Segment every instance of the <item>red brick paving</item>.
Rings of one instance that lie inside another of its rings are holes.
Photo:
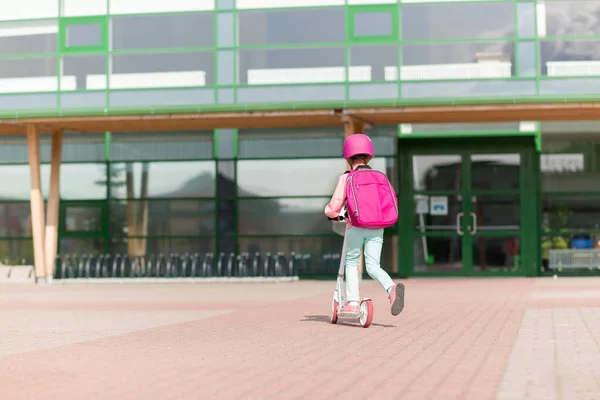
[[[363,329],[352,323],[328,324],[329,310],[334,282],[330,282],[331,290],[294,300],[237,302],[225,301],[192,301],[188,302],[134,301],[71,303],[67,301],[44,304],[0,301],[0,310],[76,310],[87,309],[91,312],[118,312],[122,310],[147,310],[150,318],[152,310],[236,309],[235,313],[189,322],[165,326],[112,337],[8,356],[0,358],[0,386],[3,399],[273,399],[457,399],[485,400],[494,398],[526,308],[543,306],[548,303],[600,305],[600,298],[574,300],[531,298],[532,291],[551,290],[536,286],[537,281],[529,279],[459,279],[437,280],[407,280],[406,310],[398,317],[391,317],[383,290],[370,280],[362,282],[361,295],[373,297],[375,304],[375,318],[371,328]],[[290,284],[289,290],[294,291],[297,284]]]

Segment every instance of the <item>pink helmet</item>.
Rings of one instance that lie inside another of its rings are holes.
[[[348,159],[356,155],[365,154],[374,157],[374,152],[373,145],[370,138],[364,134],[353,134],[346,139],[343,146],[343,154],[345,159]]]

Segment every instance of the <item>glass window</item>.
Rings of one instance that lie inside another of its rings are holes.
[[[233,199],[219,199],[218,204],[218,233],[222,235],[234,235],[236,232],[235,215],[236,205],[236,201]]]
[[[62,162],[105,161],[105,150],[104,133],[100,134],[89,133],[84,135],[78,134],[63,134],[62,157]],[[15,136],[9,135],[0,136],[0,164],[28,163],[28,154],[26,138],[24,135]],[[40,142],[40,154],[42,163],[46,163],[50,162],[51,148],[51,140],[50,135],[42,135]]]
[[[540,47],[542,74],[550,76],[595,76],[600,74],[600,70],[598,66],[600,59],[600,55],[596,40],[544,40],[540,42]]]
[[[179,13],[177,14],[143,15],[131,16],[118,16],[112,17],[112,45],[114,50],[133,49],[153,49],[183,47],[189,47],[212,46],[214,42],[213,13]]]
[[[56,20],[47,20],[45,21],[35,21],[8,23],[4,23],[0,24],[0,54],[21,54],[28,53],[32,54],[39,53],[52,53],[57,51],[57,42],[58,24]]]
[[[454,132],[487,132],[510,131],[519,131],[519,122],[503,122],[501,123],[445,123],[413,124],[411,125],[412,133],[431,133]]]
[[[259,11],[243,11],[238,13],[238,33],[240,46],[252,45],[330,42],[341,42],[345,41],[346,32],[345,27],[345,10],[342,6],[337,8],[313,8]]]
[[[473,190],[518,190],[520,186],[520,154],[472,154],[471,160],[472,186]]]
[[[111,254],[122,254],[137,255],[141,254],[149,256],[154,256],[151,262],[156,262],[154,257],[161,255],[167,256],[171,255],[196,254],[215,253],[214,238],[180,238],[164,237],[162,238],[114,238],[111,244]],[[156,273],[155,268],[152,273]]]
[[[218,71],[217,76],[219,85],[233,85],[235,82],[235,51],[218,51],[217,54],[218,67]]]
[[[64,217],[65,219],[65,230],[68,232],[98,232],[102,230],[102,207],[90,207],[88,206],[84,207],[70,206],[66,208]]]
[[[217,9],[230,9],[235,8],[234,1],[235,0],[217,0]]]
[[[111,160],[116,161],[160,161],[173,160],[212,159],[213,155],[213,131],[171,131],[169,132],[133,132],[111,133]]]
[[[215,195],[215,163],[210,161],[190,161],[188,162],[152,162],[118,163],[111,164],[111,198],[176,198],[211,197]]]
[[[518,36],[527,38],[534,37],[536,28],[535,21],[536,16],[535,11],[535,3],[517,3],[517,10],[518,32]]]
[[[30,214],[30,202],[23,202],[21,203],[0,203],[0,236],[5,237],[15,237],[30,236],[32,235]]]
[[[303,83],[342,82],[346,82],[346,49],[341,47],[333,48],[307,48],[239,50],[239,75],[240,83],[254,85],[269,85]],[[353,78],[364,80],[361,75]]]
[[[394,45],[363,45],[361,46],[354,46],[350,47],[350,61],[349,74],[351,78],[353,74],[362,74],[364,69],[365,77],[369,77],[368,81],[386,81],[397,80],[398,58],[398,46]]]
[[[70,56],[62,56],[62,63],[61,90],[65,91],[72,90],[93,89],[93,86],[87,87],[90,81],[89,77],[97,76],[101,76],[106,80],[107,61],[105,55],[74,55]],[[106,87],[106,81],[102,85]]]
[[[234,17],[233,13],[217,13],[217,45],[220,47],[233,47],[235,44],[235,26]]]
[[[38,57],[40,58],[0,59],[0,93],[39,92],[52,92],[58,90],[57,66],[56,57]]]
[[[66,27],[66,47],[98,46],[102,44],[102,25],[99,23],[93,23],[91,24],[71,24]]]
[[[461,190],[462,186],[462,177],[461,173],[462,165],[462,159],[460,155],[416,155],[412,157],[413,173],[413,186],[414,190],[424,191],[447,190]]]
[[[70,254],[80,255],[85,254],[98,255],[104,253],[106,249],[106,241],[103,239],[83,239],[63,237],[59,241],[58,253],[63,255]],[[78,273],[78,264],[74,264],[76,266],[69,271],[65,269],[65,274],[71,273],[76,274]],[[68,266],[65,262],[65,267],[68,268]],[[62,271],[58,272],[62,274]]]
[[[214,52],[184,52],[164,54],[158,53],[134,54],[112,54],[112,72],[109,82],[112,89],[171,87],[194,87],[212,85],[214,72]],[[97,85],[93,88],[105,89],[105,76],[99,76]]]
[[[104,164],[61,164],[60,195],[62,199],[71,199],[75,200],[86,199],[101,199],[106,198],[106,169]],[[13,199],[19,199],[28,200],[30,197],[30,173],[28,165],[2,165],[0,168],[0,179],[5,182],[11,182],[11,184],[0,187],[0,199],[6,200]],[[40,169],[41,173],[42,191],[44,197],[47,197],[48,193],[50,174],[50,165],[46,164],[42,164]]]
[[[289,102],[297,104],[302,102],[317,101],[344,101],[346,98],[346,89],[345,85],[339,84],[333,85],[317,84],[309,85],[305,84],[301,86],[284,85],[286,86],[272,86],[238,87],[237,92],[237,104],[252,103],[274,103]],[[274,82],[274,84],[324,80],[333,81],[339,81],[345,72],[343,72],[341,67],[336,67],[332,69],[328,69],[331,74],[325,75],[322,68],[308,68],[304,71],[300,69],[284,70],[255,70],[252,80],[253,83],[260,82],[265,83]],[[347,69],[343,67],[344,71]]]
[[[563,192],[568,191],[579,192],[600,191],[600,181],[596,178],[600,167],[596,161],[600,152],[600,143],[596,140],[584,139],[574,140],[546,139],[547,135],[543,135],[543,151],[546,153],[541,155],[542,190],[546,192]]]
[[[217,177],[218,181],[218,197],[232,197],[236,196],[236,161],[218,161],[218,173]]]
[[[539,88],[540,94],[590,94],[594,95],[600,92],[600,79],[596,78],[569,78],[567,79],[548,79],[540,80],[540,86]]]
[[[401,88],[402,97],[407,98],[439,98],[443,97],[452,98],[457,98],[501,96],[508,97],[523,95],[536,95],[536,86],[534,80],[506,81],[501,80],[499,81],[482,81],[460,82],[416,82],[404,83]]]
[[[217,158],[230,159],[235,156],[235,150],[237,138],[236,131],[233,129],[216,129],[216,137],[218,141],[217,147],[218,151]]]
[[[402,46],[402,63],[401,76],[402,80],[466,79],[487,78],[508,78],[513,75],[514,53],[514,42],[474,42],[472,43],[440,43],[406,44]]]
[[[402,6],[402,40],[435,40],[487,38],[502,38],[514,36],[515,26],[514,2],[470,2],[468,3],[451,3],[408,5]]]
[[[4,239],[0,241],[0,261],[6,265],[33,265],[34,261],[33,246],[32,241],[28,239],[18,239],[8,240]]]
[[[524,41],[518,43],[518,75],[524,77],[535,76],[537,68],[536,61],[536,55],[535,42],[531,41]]]
[[[548,1],[544,2],[545,8],[545,20],[538,21],[545,25],[546,36],[596,36],[600,35],[600,23],[596,17],[600,11],[600,2],[596,0],[590,1]],[[543,15],[538,17],[543,19]]]
[[[304,128],[278,129],[243,129],[238,132],[239,145],[238,158],[285,158],[308,157],[341,157],[344,137],[343,127]]]
[[[302,235],[332,233],[332,224],[324,214],[325,205],[329,202],[329,198],[299,198],[239,200],[239,233],[256,235],[273,234],[295,234]]]
[[[393,34],[393,18],[391,12],[356,12],[354,15],[354,36],[385,36]]]
[[[89,164],[62,164],[60,169],[61,173],[60,180],[60,193],[61,199],[73,200],[96,199],[106,199],[107,195],[107,187],[106,187],[107,173],[106,164]],[[50,166],[44,165],[45,168],[49,176]],[[46,182],[44,186],[49,187]]]
[[[300,272],[307,273],[333,273],[339,269],[340,255],[342,247],[343,238],[340,236],[312,237],[308,236],[300,237],[281,237],[275,238],[271,237],[267,238],[259,237],[244,237],[238,239],[239,252],[248,252],[253,258],[259,252],[263,263],[266,253],[275,254],[281,252],[288,256],[293,252],[297,256],[296,265]]]
[[[574,194],[572,195],[543,195],[542,205],[543,213],[544,229],[548,231],[561,231],[565,229],[582,230],[600,230],[600,195],[594,194]]]
[[[244,197],[322,195],[331,196],[339,177],[345,171],[345,161],[339,157],[334,159],[312,159],[284,160],[250,160],[238,162],[238,195]]]
[[[129,200],[110,203],[110,231],[112,236],[185,236],[208,235],[213,234],[215,230],[215,202],[211,200]]]

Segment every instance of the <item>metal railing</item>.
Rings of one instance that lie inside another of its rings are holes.
[[[554,249],[549,251],[549,268],[553,270],[585,269],[593,270],[594,269],[600,269],[600,249]]]
[[[238,255],[231,253],[221,253],[217,255],[210,253],[181,254],[177,253],[140,256],[132,256],[120,254],[70,254],[58,255],[55,261],[54,279],[93,278],[192,278],[215,277],[292,277],[298,275],[298,269],[304,259],[302,255],[278,253],[254,254],[243,253]]]

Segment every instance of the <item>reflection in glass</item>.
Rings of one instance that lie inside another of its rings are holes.
[[[172,14],[137,15],[133,16],[112,16],[111,21],[112,50],[135,49],[148,49],[193,47],[212,46],[214,42],[213,16],[209,13],[178,13]]]
[[[0,237],[13,237],[30,236],[32,235],[30,213],[30,202],[23,202],[21,203],[0,203]]]
[[[473,238],[473,271],[518,271],[520,268],[520,236],[498,237],[491,237],[477,236]]]
[[[414,266],[415,272],[460,272],[462,268],[462,252],[461,248],[462,242],[459,236],[451,237],[437,237],[419,236],[415,238],[414,247]]]
[[[393,20],[391,12],[358,12],[354,14],[354,35],[358,37],[367,36],[384,36],[391,35],[393,31]]]
[[[522,41],[518,43],[518,47],[519,67],[518,75],[522,77],[528,77],[535,76],[537,69],[536,60],[537,56],[534,41]]]
[[[335,7],[333,8],[299,8],[283,10],[238,11],[238,30],[239,44],[243,46],[250,45],[328,42],[345,42],[345,32],[346,18],[344,8]],[[308,26],[312,27],[306,30]]]
[[[339,267],[343,238],[336,235],[334,236],[326,236],[312,237],[308,236],[296,237],[280,237],[276,238],[270,237],[266,238],[262,237],[240,237],[238,240],[239,252],[248,252],[251,256],[258,252],[264,255],[267,253],[276,254],[280,251],[286,255],[293,253],[298,257],[297,264],[300,272],[305,273],[335,273]]]
[[[80,239],[64,237],[59,240],[59,248],[58,252],[62,255],[71,254],[91,254],[96,255],[101,254],[106,252],[104,239]]]
[[[164,161],[208,159],[213,159],[213,131],[172,131],[168,132],[133,132],[111,133],[110,148],[110,156],[112,161]]]
[[[518,36],[522,38],[530,38],[535,36],[536,22],[535,3],[517,3],[517,10],[518,32]],[[518,60],[521,62],[521,59]]]
[[[211,161],[188,161],[182,162],[111,163],[111,197],[116,198],[178,198],[201,197],[211,197],[215,195],[215,163]]]
[[[597,16],[600,11],[600,1],[552,1],[544,2],[545,14],[545,19],[537,22],[545,26],[545,31],[547,36],[596,36],[600,35],[600,22]],[[538,18],[542,19],[543,15],[538,14]]]
[[[238,135],[239,146],[238,153],[238,158],[268,158],[272,159],[279,158],[320,157],[342,157],[342,149],[344,138],[343,129],[327,127],[317,128],[262,129],[251,129],[239,130]]]
[[[460,196],[455,195],[451,196],[446,196],[448,204],[446,215],[431,215],[431,200],[430,196],[424,195],[415,195],[415,218],[414,222],[416,230],[422,232],[429,230],[434,230],[457,231],[458,227],[457,214],[461,212],[462,208],[462,202]]]
[[[324,214],[324,209],[330,198],[287,198],[283,199],[267,199],[239,200],[239,234],[315,234],[332,233],[332,224]]]
[[[407,82],[402,84],[402,96],[408,98],[426,98],[447,97],[451,98],[468,97],[503,96],[530,95],[536,94],[535,80],[521,80],[517,81],[511,80],[471,80],[463,82],[454,82],[450,81],[442,82]]]
[[[492,230],[516,230],[520,229],[520,195],[477,195],[472,197],[472,208],[477,220],[473,221],[469,224],[474,224],[477,231]]]
[[[341,157],[333,159],[306,159],[284,160],[238,160],[238,196],[243,197],[268,197],[291,196],[331,196],[340,177],[346,170],[346,162]],[[380,157],[372,160],[369,165],[374,169],[386,173],[386,158]]]
[[[506,2],[496,2],[482,3],[471,2],[467,3],[452,3],[409,5],[402,5],[402,40],[465,39],[513,37],[515,29],[515,15],[514,4]]]
[[[69,232],[97,232],[102,230],[102,209],[98,207],[76,207],[67,207],[65,213],[65,229]]]
[[[360,67],[364,68],[366,66],[370,68],[370,81],[383,81],[392,80],[390,74],[392,70],[396,73],[398,62],[398,46],[394,45],[375,45],[367,46],[364,45],[360,46],[354,46],[350,47],[350,67]]]
[[[600,153],[600,143],[587,139],[584,137],[577,140],[557,140],[553,138],[544,139],[544,152],[541,156],[540,164],[542,180],[542,190],[548,192],[559,192],[573,191],[577,192],[596,191],[600,191],[600,179],[598,179],[598,169],[593,161],[597,158]]]
[[[116,254],[143,255],[163,255],[167,256],[173,253],[184,254],[186,253],[193,254],[215,253],[214,238],[173,238],[165,237],[163,238],[147,238],[147,248],[135,250],[129,243],[136,240],[132,238],[114,238],[111,244],[111,253]]]
[[[520,154],[475,154],[471,155],[472,181],[472,188],[475,190],[516,190],[520,188]]]
[[[219,197],[234,197],[236,194],[236,182],[235,178],[236,172],[236,163],[233,161],[218,161],[218,172],[217,176],[218,194]]]
[[[188,236],[213,234],[215,229],[215,202],[211,200],[151,200],[147,201],[131,200],[132,201],[110,202],[110,227],[111,235],[116,236],[126,235],[131,236]]]
[[[600,61],[600,50],[597,45],[597,40],[585,39],[583,40],[540,40],[541,74],[551,76],[594,76],[598,75],[594,68],[588,68],[589,62]]]
[[[107,194],[106,179],[106,164],[62,164],[60,170],[60,193],[61,199],[71,200],[92,199],[105,199]],[[42,172],[42,185],[48,187],[49,183],[50,165],[44,165],[41,170],[47,169]],[[44,171],[47,175],[48,179],[44,185]]]
[[[239,75],[240,83],[252,85],[307,83],[346,82],[346,49],[342,47],[318,47],[314,48],[264,49],[239,50]],[[362,75],[353,80],[364,80]],[[303,28],[302,31],[312,31]],[[326,74],[324,68],[328,68]]]
[[[420,191],[443,190],[460,190],[462,187],[462,180],[461,176],[462,168],[462,160],[460,155],[434,155],[430,156],[422,155],[416,155],[412,157],[413,169],[413,188]]]
[[[594,194],[574,194],[570,195],[543,195],[542,205],[544,225],[544,229],[555,232],[570,229],[583,231],[596,230],[600,229],[600,195]]]
[[[66,26],[66,46],[69,47],[92,46],[99,46],[102,42],[102,27],[100,23],[94,23],[90,24],[71,24]]]
[[[0,240],[0,262],[6,265],[33,265],[34,260],[33,247],[33,242],[29,239],[14,239],[12,240]]]

